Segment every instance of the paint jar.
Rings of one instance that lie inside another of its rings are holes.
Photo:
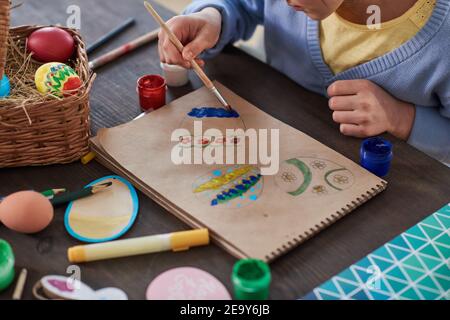
[[[166,104],[166,82],[164,78],[158,75],[147,75],[138,79],[137,84],[137,91],[139,95],[140,106],[143,112],[152,111],[158,109]]]
[[[360,152],[361,156],[361,166],[379,177],[383,177],[387,175],[390,169],[391,163],[393,156],[393,148],[392,144],[388,141],[379,137],[373,137],[375,138],[370,138],[363,141]]]
[[[189,81],[188,74],[188,70],[180,66],[171,64],[161,63],[161,68],[162,68],[167,85],[173,87],[178,87],[186,85]]]
[[[15,262],[13,251],[11,247],[8,242],[0,239],[0,291],[1,291],[9,287],[13,281],[15,276],[14,266]]]
[[[269,290],[271,279],[271,274],[269,266],[264,261],[253,259],[244,259],[237,262],[234,266],[232,274],[232,282],[234,286],[234,291],[235,299],[240,300],[267,300],[269,296]]]

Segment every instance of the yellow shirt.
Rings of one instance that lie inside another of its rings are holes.
[[[425,25],[431,16],[437,0],[418,0],[416,4],[412,7],[403,15],[393,20],[381,24],[379,29],[369,29],[367,25],[362,25],[349,22],[335,13],[321,22],[320,33],[320,37],[322,52],[325,61],[335,74],[342,72],[353,67],[375,59],[388,53],[394,50],[415,36]]]

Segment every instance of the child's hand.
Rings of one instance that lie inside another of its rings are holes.
[[[167,25],[185,47],[181,55],[178,50],[171,42],[167,34],[163,30],[159,34],[159,53],[161,62],[180,65],[186,68],[191,68],[190,60],[196,57],[202,52],[215,46],[220,36],[222,19],[220,12],[213,8],[207,8],[200,12],[185,16],[177,16],[167,21]],[[196,60],[201,66],[205,63],[201,60]]]
[[[333,111],[333,120],[340,124],[340,131],[345,135],[353,136],[362,138],[381,134],[387,131],[400,139],[407,140],[411,132],[415,117],[415,107],[411,104],[396,99],[379,86],[368,80],[348,80],[346,81],[338,81],[332,84],[328,89],[328,94],[330,97],[329,106]]]

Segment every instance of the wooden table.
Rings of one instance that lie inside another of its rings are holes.
[[[320,234],[271,264],[273,276],[271,299],[295,299],[301,297],[320,284],[446,204],[450,199],[450,169],[393,137],[387,137],[394,142],[395,156],[387,190]],[[326,99],[306,91],[281,74],[237,49],[230,48],[207,64],[207,73],[266,112],[313,137],[353,160],[358,161],[360,140],[342,136],[331,118]],[[132,299],[144,299],[148,283],[166,269],[183,266],[195,266],[210,272],[223,282],[231,292],[230,275],[235,259],[214,245],[179,253],[165,253],[83,264],[81,268],[82,280],[95,289],[112,286],[124,289]],[[26,2],[23,7],[13,12],[13,25],[26,24],[66,24],[66,8],[76,3],[81,9],[81,32],[89,44],[128,17],[135,16],[138,21],[136,26],[95,54],[105,52],[157,26],[145,11],[140,0],[117,1],[101,0],[42,0]],[[93,134],[101,127],[111,127],[130,120],[140,113],[135,88],[137,79],[140,75],[160,72],[156,43],[145,47],[100,70],[91,96],[92,122]],[[24,266],[30,271],[24,298],[32,298],[31,287],[40,277],[51,274],[65,274],[69,264],[66,257],[67,248],[78,243],[63,228],[63,209],[58,209],[53,224],[38,235],[20,235],[0,226],[0,237],[10,242],[15,251],[18,271]],[[79,163],[41,167],[9,169],[0,169],[0,194],[4,195],[23,189],[43,190],[49,187],[79,188],[96,179],[112,173],[94,161],[85,167]],[[133,237],[182,230],[188,227],[143,195],[139,194],[141,208],[137,221],[125,237]],[[191,74],[191,85],[178,89],[170,89],[169,100],[181,96],[201,86],[199,81]],[[11,288],[0,294],[0,299],[11,298]],[[158,6],[165,19],[172,14]]]

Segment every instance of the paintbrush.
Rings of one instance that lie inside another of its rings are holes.
[[[61,188],[59,189],[52,189],[41,192],[41,194],[45,196],[45,197],[52,198],[57,195],[61,193],[67,192],[65,188]]]
[[[112,185],[112,182],[109,182],[101,184],[84,188],[82,190],[65,194],[55,197],[52,199],[50,201],[53,206],[57,206],[60,205],[65,204],[72,201],[87,197],[89,196],[103,191]]]
[[[11,10],[21,7],[23,4],[23,2],[17,4],[13,4],[11,8],[9,9]]]
[[[89,66],[92,71],[111,62],[126,54],[131,52],[157,39],[160,28],[156,29],[158,30],[154,30],[135,39],[99,57],[94,60],[89,62]]]
[[[232,110],[231,107],[220,93],[213,83],[208,77],[203,70],[193,58],[190,62],[194,70],[199,77],[205,85],[216,97],[224,107],[230,111]],[[169,37],[170,41],[173,43],[180,53],[182,53],[184,46],[171,30],[169,29],[164,20],[163,20],[152,6],[151,4],[144,0],[144,5],[153,17],[160,25],[162,29],[166,32]]]

